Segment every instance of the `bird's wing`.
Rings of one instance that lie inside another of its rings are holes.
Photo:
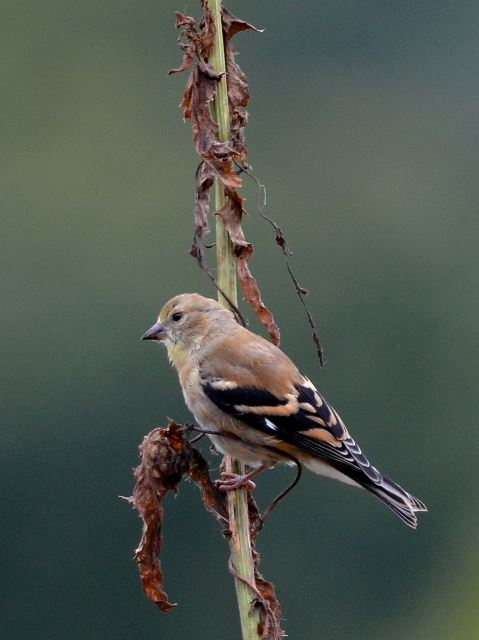
[[[200,378],[203,389],[208,398],[218,407],[226,413],[236,417],[251,427],[259,430],[275,438],[279,449],[282,442],[292,445],[305,454],[318,457],[335,465],[364,473],[371,482],[380,484],[383,478],[379,471],[373,467],[349,433],[340,417],[334,409],[317,390],[308,378],[298,373],[296,382],[290,384],[287,393],[275,393],[262,387],[237,382],[234,375],[220,376],[205,372],[200,369]]]

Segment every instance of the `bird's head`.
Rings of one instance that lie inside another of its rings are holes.
[[[236,323],[233,313],[226,309],[213,299],[207,298],[195,293],[179,294],[167,302],[160,312],[157,322],[142,336],[142,340],[152,340],[164,343],[168,350],[170,358],[177,366],[183,355],[191,354],[201,348],[202,344],[209,342],[215,334],[230,330]]]

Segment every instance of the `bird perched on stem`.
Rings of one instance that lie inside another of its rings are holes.
[[[199,425],[209,436],[217,450],[241,461],[253,469],[248,474],[238,476],[224,475],[219,485],[225,490],[232,490],[243,485],[251,486],[251,478],[280,462],[303,464],[312,471],[367,490],[383,502],[410,527],[417,527],[416,512],[428,511],[425,505],[371,465],[335,410],[280,349],[237,323],[233,313],[214,300],[195,293],[177,295],[165,304],[156,322],[141,339],[158,341],[166,345],[169,359],[177,370],[186,403]]]

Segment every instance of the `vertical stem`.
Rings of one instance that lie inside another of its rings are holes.
[[[235,576],[235,585],[239,610],[243,640],[258,640],[260,636],[258,631],[260,619],[258,609],[253,607],[253,593],[247,583],[255,585],[254,565],[251,546],[246,488],[241,488],[228,493],[228,511],[231,534],[230,543],[231,559],[234,570],[243,580]],[[226,142],[230,136],[230,118],[227,87],[226,67],[221,14],[221,0],[208,0],[209,8],[215,19],[215,44],[208,62],[219,72],[223,74],[218,86],[213,106],[215,116],[219,129],[219,141]],[[231,241],[221,218],[216,216],[217,277],[219,286],[230,298],[232,302],[237,303],[236,262]],[[245,474],[244,464],[225,455],[224,464],[227,473]],[[220,180],[216,177],[215,186],[215,206],[217,211],[225,205],[225,192]],[[219,301],[226,305],[227,301],[219,294]]]
[[[210,10],[213,14],[215,23],[215,44],[209,59],[211,66],[217,71],[223,74],[219,82],[214,101],[214,111],[219,130],[218,135],[220,141],[225,142],[229,140],[230,134],[230,118],[227,86],[226,67],[221,15],[221,0],[208,0]],[[237,304],[236,262],[231,241],[221,218],[216,216],[217,277],[219,286],[225,291],[233,303]],[[216,212],[225,205],[225,195],[220,180],[216,177],[215,186],[215,200]],[[220,294],[219,299],[226,307],[227,303]]]

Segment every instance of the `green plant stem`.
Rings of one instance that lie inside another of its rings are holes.
[[[254,564],[252,554],[246,488],[241,488],[228,493],[228,506],[229,524],[231,533],[230,542],[232,567],[235,573],[235,584],[239,610],[243,640],[259,640],[260,636],[258,631],[260,619],[258,609],[253,607],[254,594],[248,583],[255,586]],[[218,85],[213,107],[215,116],[219,129],[219,141],[226,142],[230,136],[230,120],[225,59],[221,13],[221,0],[207,0],[215,21],[215,44],[208,62],[219,72],[223,74]],[[232,244],[221,218],[216,215],[216,245],[218,285],[229,297],[233,303],[237,304],[236,263]],[[244,464],[226,455],[224,460],[225,472],[240,474],[245,474]],[[215,183],[215,207],[218,212],[225,204],[224,188],[217,177]],[[226,307],[227,303],[220,293],[218,298]]]

